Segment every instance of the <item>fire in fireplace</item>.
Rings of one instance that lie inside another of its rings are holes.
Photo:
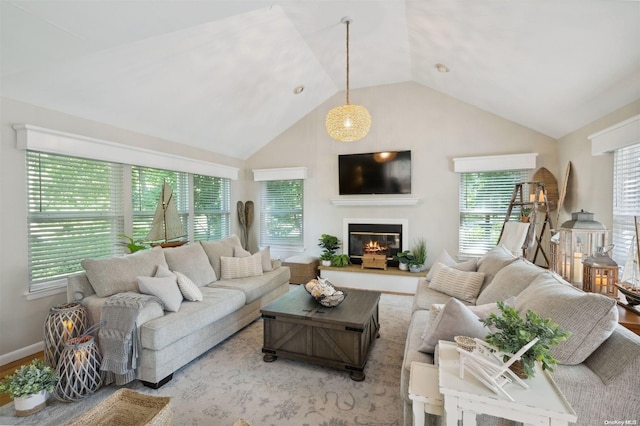
[[[349,255],[352,263],[357,264],[361,264],[363,254],[384,254],[390,262],[393,256],[402,250],[402,225],[398,224],[368,224],[352,223],[348,225],[349,243]]]

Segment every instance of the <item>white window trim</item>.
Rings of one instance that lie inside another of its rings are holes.
[[[524,153],[522,154],[501,155],[491,156],[461,157],[453,159],[454,165],[454,172],[458,173],[479,172],[532,169],[536,168],[536,158],[539,153]]]
[[[89,137],[64,132],[26,124],[18,124],[13,126],[17,133],[17,149],[30,150],[110,162],[122,163],[125,158],[127,163],[133,162],[135,165],[226,178],[233,180],[238,180],[239,169],[238,168],[166,153],[159,152],[147,149]]]
[[[587,137],[592,142],[592,156],[601,155],[628,146],[640,143],[640,114],[637,115],[602,130]]]
[[[307,178],[307,167],[291,167],[289,168],[281,168],[259,169],[253,169],[254,181],[264,181],[287,180],[303,180]]]

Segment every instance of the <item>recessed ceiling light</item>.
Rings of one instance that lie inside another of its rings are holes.
[[[297,95],[298,94],[302,93],[304,90],[304,86],[302,85],[298,85],[300,86],[295,87],[293,91],[293,93]]]
[[[438,71],[442,73],[445,73],[450,71],[448,67],[446,65],[442,64],[436,64],[435,66]]]

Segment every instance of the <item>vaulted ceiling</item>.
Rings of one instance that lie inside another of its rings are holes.
[[[339,22],[343,16],[351,17],[351,89],[409,81],[417,82],[550,136],[558,138],[640,97],[640,1],[608,0],[310,0],[285,1],[199,0],[137,1],[116,0],[22,1],[1,0],[1,94],[5,97],[238,158],[247,158],[336,93],[345,91],[345,26]],[[445,64],[451,71],[443,75],[435,69],[437,63]],[[299,84],[305,86],[301,95],[292,93]]]

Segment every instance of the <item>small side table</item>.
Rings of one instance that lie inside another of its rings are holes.
[[[410,368],[409,397],[412,401],[412,405],[414,421],[414,426],[423,426],[425,421],[425,413],[441,416],[443,415],[443,399],[438,389],[438,367],[429,364],[417,362],[412,362]]]

